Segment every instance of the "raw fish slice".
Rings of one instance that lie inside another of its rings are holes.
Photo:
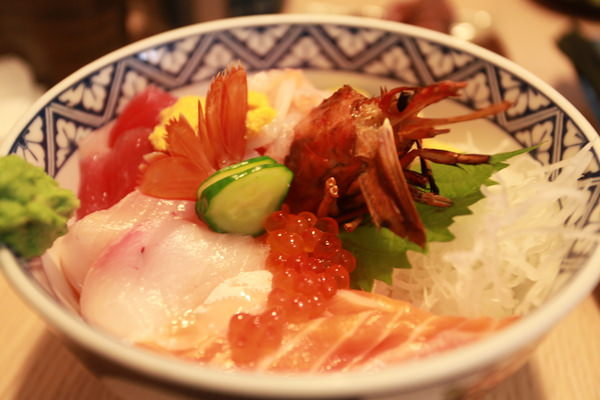
[[[80,177],[78,196],[82,204],[77,212],[77,217],[82,218],[90,213],[99,210],[106,209],[115,204],[136,187],[139,177],[139,168],[145,156],[153,150],[148,138],[155,124],[159,122],[161,110],[175,102],[176,98],[160,89],[153,87],[148,87],[132,99],[123,110],[117,120],[112,124],[92,133],[79,143]]]
[[[86,140],[81,146],[80,161],[80,181],[78,193],[78,197],[81,201],[81,206],[77,211],[77,218],[82,218],[95,211],[107,209],[115,204],[136,188],[140,173],[139,168],[145,156],[154,151],[147,137],[152,131],[148,128],[136,128],[128,131],[117,139],[115,146],[111,148],[94,145],[101,140],[93,137],[93,144]],[[92,136],[101,136],[103,132],[95,132]]]
[[[406,302],[366,292],[342,290],[333,299],[326,312],[328,315],[314,320],[298,327],[291,326],[283,341],[279,351],[260,361],[258,365],[258,370],[305,372],[328,372],[352,370],[377,370],[410,359],[420,358],[455,348],[482,338],[512,322],[515,318],[499,320],[485,317],[472,319],[448,316],[437,316],[413,306]]]
[[[111,129],[108,143],[110,147],[114,147],[115,144],[120,137],[126,134],[127,131],[137,128],[145,128],[152,129],[160,120],[160,114],[163,109],[172,105],[176,102],[177,98],[170,94],[156,87],[149,86],[130,100],[122,111],[119,117]]]
[[[102,253],[91,267],[85,278],[80,296],[81,314],[88,322],[124,339],[132,341],[144,341],[164,335],[164,330],[184,319],[206,300],[211,291],[223,281],[244,271],[263,269],[268,250],[266,246],[250,237],[215,233],[202,225],[182,219],[164,219],[160,222],[152,221],[135,226]]]
[[[252,368],[258,371],[289,373],[315,373],[366,370],[377,370],[411,359],[422,358],[480,340],[514,321],[517,317],[498,320],[484,317],[471,319],[451,316],[437,316],[413,306],[406,302],[371,293],[349,290],[340,290],[331,300],[323,316],[301,324],[286,324],[282,344],[277,350],[258,360]],[[226,369],[235,368],[222,323],[236,312],[253,312],[246,309],[236,309],[220,302],[230,303],[235,302],[231,295],[202,305],[200,319],[218,315],[220,329],[210,329],[206,323],[197,323],[192,332],[188,331],[184,344],[181,340],[184,336],[172,337],[173,341],[181,341],[179,347],[171,343],[172,348],[177,348],[178,356]],[[266,302],[264,294],[253,297],[257,314],[263,310]],[[156,346],[163,351],[169,350],[157,342]]]
[[[248,81],[249,90],[260,92],[265,94],[269,100],[270,106],[276,110],[275,119],[263,127],[258,134],[248,133],[249,148],[263,148],[266,154],[281,162],[285,159],[294,136],[294,126],[326,97],[329,93],[316,89],[312,83],[305,75],[302,70],[292,69],[282,69],[260,72],[251,76]]]
[[[90,267],[104,249],[119,238],[127,231],[137,224],[149,222],[157,224],[167,218],[201,222],[195,217],[194,203],[187,201],[165,200],[146,196],[137,191],[133,191],[110,209],[95,212],[83,218],[71,226],[68,233],[57,241],[52,249],[52,253],[60,260],[60,264],[65,275],[76,292],[80,292],[86,275]]]
[[[168,350],[171,354],[180,352],[184,354],[191,351],[193,356],[187,353],[186,357],[198,360],[209,361],[219,353],[224,354],[224,350],[227,346],[226,336],[231,315],[242,312],[256,314],[263,312],[271,286],[272,274],[266,270],[255,270],[241,273],[220,283],[209,295],[206,299],[193,313],[189,313],[170,325],[168,329],[163,330],[164,335],[150,338],[150,342],[138,342],[139,345],[163,351]]]

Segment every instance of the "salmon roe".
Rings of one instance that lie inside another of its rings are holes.
[[[266,266],[273,274],[272,289],[268,297],[266,312],[258,315],[243,313],[235,314],[230,320],[228,338],[232,351],[232,358],[239,365],[250,365],[260,357],[276,349],[280,344],[283,333],[283,328],[286,323],[301,323],[320,316],[324,310],[328,300],[340,289],[349,289],[350,273],[355,269],[356,263],[354,256],[342,247],[341,241],[338,237],[339,230],[337,222],[330,217],[320,218],[309,212],[294,214],[283,211],[275,211],[265,221],[266,241],[270,248]]]

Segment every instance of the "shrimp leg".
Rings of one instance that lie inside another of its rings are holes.
[[[490,157],[489,155],[477,154],[467,154],[457,153],[445,150],[422,148],[418,148],[410,151],[405,155],[400,160],[403,167],[406,168],[417,157],[441,164],[454,165],[459,163],[466,164],[482,164],[488,162]]]

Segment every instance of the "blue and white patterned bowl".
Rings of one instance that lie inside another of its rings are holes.
[[[427,85],[444,79],[468,81],[469,85],[459,103],[468,108],[477,108],[503,100],[513,101],[514,107],[487,122],[504,136],[512,138],[517,148],[538,144],[532,155],[544,164],[561,160],[575,153],[598,135],[580,113],[552,88],[518,66],[488,51],[434,32],[390,22],[345,17],[276,15],[224,20],[192,26],[165,33],[131,45],[108,55],[83,68],[53,88],[39,100],[3,143],[0,154],[17,153],[72,188],[77,184],[77,175],[69,172],[76,161],[77,141],[114,119],[130,98],[150,84],[174,91],[196,84],[204,84],[217,72],[233,61],[240,60],[250,72],[279,67],[304,68],[326,82],[339,82],[341,78],[368,84],[393,81],[413,85]],[[587,246],[572,252],[572,264],[576,267],[564,284],[541,308],[489,339],[425,360],[407,363],[373,375],[363,374],[281,377],[226,373],[163,357],[125,344],[91,328],[76,315],[65,308],[33,278],[29,266],[4,249],[0,249],[0,264],[17,291],[65,338],[78,355],[111,386],[130,399],[135,394],[149,398],[157,393],[202,398],[246,397],[257,398],[370,398],[383,397],[391,399],[447,398],[484,389],[516,369],[542,336],[593,289],[600,276],[600,254],[596,248]],[[595,157],[586,174],[592,194],[586,212],[575,224],[580,229],[599,222],[598,156],[600,145],[596,142],[591,149]]]

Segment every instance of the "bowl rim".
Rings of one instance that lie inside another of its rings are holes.
[[[207,367],[195,365],[191,369],[189,361],[173,360],[130,345],[93,328],[62,307],[31,279],[19,265],[19,261],[6,249],[0,247],[0,266],[16,291],[48,322],[78,344],[99,354],[112,361],[152,377],[163,379],[187,387],[239,395],[267,397],[280,396],[291,398],[314,396],[324,397],[355,396],[406,392],[456,380],[493,365],[505,355],[515,354],[525,346],[530,346],[541,338],[546,332],[590,293],[600,277],[600,249],[596,249],[586,264],[570,278],[570,283],[559,290],[541,307],[514,324],[486,339],[423,360],[411,361],[371,374],[349,372],[329,375],[277,376],[244,372],[231,373]],[[0,144],[0,154],[7,154],[15,140],[43,106],[83,78],[120,59],[162,44],[194,35],[227,29],[269,25],[342,25],[393,32],[427,40],[458,49],[502,68],[537,89],[562,109],[591,141],[598,134],[578,110],[551,86],[515,63],[485,49],[438,32],[394,22],[360,17],[305,14],[275,14],[232,18],[195,24],[159,34],[128,45],[103,56],[78,70],[47,91],[19,120]],[[600,155],[600,144],[597,140],[592,144],[596,152]]]

